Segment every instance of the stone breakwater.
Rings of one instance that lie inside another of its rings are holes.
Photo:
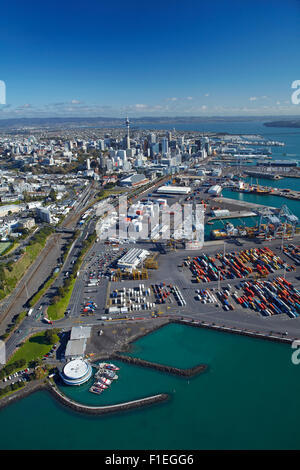
[[[111,359],[115,359],[131,364],[154,369],[161,372],[167,373],[184,377],[193,377],[203,372],[207,369],[207,365],[203,364],[198,365],[191,368],[185,369],[178,368],[148,361],[138,358],[123,355],[116,353],[111,356]]]
[[[51,394],[54,398],[64,405],[78,412],[86,414],[97,415],[108,414],[110,413],[128,410],[135,409],[147,406],[166,401],[169,399],[169,394],[163,393],[127,402],[120,403],[113,405],[96,406],[92,406],[81,404],[72,400],[59,391],[55,385],[48,384],[47,389]]]

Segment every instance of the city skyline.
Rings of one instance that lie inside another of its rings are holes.
[[[296,0],[289,0],[283,4],[279,0],[257,1],[218,0],[209,5],[202,1],[172,2],[151,2],[151,8],[132,0],[126,3],[117,1],[109,5],[89,0],[84,8],[79,4],[66,1],[62,5],[55,1],[48,5],[32,2],[30,9],[19,1],[3,6],[6,22],[0,34],[1,65],[0,78],[6,85],[6,105],[0,105],[0,119],[22,117],[91,117],[194,116],[299,115],[299,106],[292,103],[292,81],[299,79],[297,63],[299,36],[300,3]]]

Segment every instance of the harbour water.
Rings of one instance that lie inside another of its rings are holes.
[[[169,402],[143,409],[106,416],[87,416],[73,412],[55,401],[47,392],[38,392],[5,408],[0,411],[0,449],[300,449],[300,440],[298,426],[300,411],[297,400],[300,392],[300,366],[293,365],[291,361],[292,350],[289,346],[241,336],[177,325],[169,325],[137,341],[131,354],[146,359],[179,367],[191,367],[201,362],[208,365],[208,371],[190,380],[119,362],[119,379],[100,396],[88,392],[89,384],[76,388],[63,388],[65,393],[83,403],[94,404],[115,403],[166,391],[172,395]],[[260,134],[271,140],[285,141],[286,147],[273,147],[273,158],[300,159],[300,130],[266,128],[260,123],[240,123],[231,123],[180,125],[176,129],[253,134]],[[235,193],[227,190],[222,193],[230,197],[278,207],[284,203],[300,218],[300,203],[270,195],[266,196]],[[276,181],[259,182],[260,184],[299,189],[300,180],[287,179]]]
[[[300,392],[299,368],[291,363],[291,348],[286,345],[180,325],[169,325],[137,341],[132,354],[171,365],[190,366],[200,362],[208,364],[208,371],[189,380],[126,364],[120,363],[119,380],[100,396],[89,394],[86,388],[70,388],[68,394],[79,401],[87,403],[100,403],[105,392],[107,402],[123,401],[161,391],[171,393],[171,401],[144,409],[107,416],[86,416],[73,412],[59,404],[45,392],[38,392],[2,410],[0,414],[1,425],[0,438],[0,448],[8,449],[153,449],[300,449],[298,426],[300,415],[297,399]]]

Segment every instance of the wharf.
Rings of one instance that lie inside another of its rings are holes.
[[[279,189],[273,189],[272,193],[271,194],[272,196],[276,196],[283,197],[287,199],[298,200],[300,200],[300,191],[290,190],[287,193],[285,190]]]
[[[276,209],[275,207],[259,204],[245,201],[241,201],[236,199],[221,197],[218,197],[214,198],[214,201],[223,205],[223,208],[226,208],[226,204],[234,206],[237,206],[245,209],[254,210],[260,210],[265,208]]]
[[[248,217],[252,217],[257,216],[257,213],[249,211],[233,211],[228,215],[221,216],[215,217],[208,217],[207,221],[209,222],[211,221],[223,219],[243,218]]]

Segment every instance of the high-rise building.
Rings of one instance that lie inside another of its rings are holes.
[[[165,137],[163,137],[162,140],[162,154],[168,153],[168,139]]]
[[[151,145],[156,143],[156,134],[152,133],[151,132],[148,136],[148,141],[150,148],[151,146]]]

